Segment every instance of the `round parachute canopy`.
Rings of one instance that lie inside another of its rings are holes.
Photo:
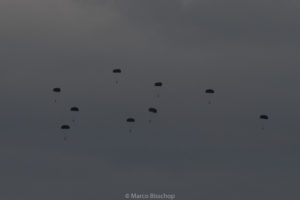
[[[163,83],[161,82],[155,82],[154,85],[156,87],[162,87],[163,85]]]
[[[61,129],[66,130],[70,129],[71,127],[68,125],[63,125],[62,124]]]
[[[152,113],[157,113],[159,111],[155,108],[152,107],[147,110]]]
[[[122,73],[122,70],[120,69],[115,69],[114,68],[113,73]]]
[[[125,120],[129,123],[131,123],[135,122],[135,119],[133,118],[127,118],[127,120]]]
[[[259,118],[264,120],[268,120],[270,118],[268,117],[270,116],[263,114],[262,115],[261,114]]]
[[[57,88],[53,88],[53,92],[59,93],[60,91],[61,93],[61,88],[55,87]]]
[[[79,112],[79,108],[77,107],[72,107],[71,106],[70,111],[75,112]]]
[[[210,94],[214,94],[216,92],[212,89],[207,89],[206,88],[205,93]]]

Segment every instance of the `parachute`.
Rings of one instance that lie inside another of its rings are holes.
[[[135,119],[133,118],[127,118],[127,120],[125,120],[129,123],[131,123],[135,122]]]
[[[262,114],[261,116],[260,114],[260,119],[267,120],[269,119],[269,116],[264,114]]]
[[[62,125],[61,128],[63,130],[69,130],[71,127],[68,125]]]
[[[155,82],[154,85],[156,87],[162,87],[163,85],[163,83],[161,82]]]
[[[72,107],[71,106],[70,111],[75,112],[79,112],[79,108],[77,107]]]
[[[210,94],[214,94],[216,92],[212,89],[207,89],[206,88],[205,93]]]
[[[122,70],[120,69],[115,69],[114,68],[113,73],[122,73]]]
[[[155,108],[152,107],[147,110],[152,113],[157,113],[159,111]]]
[[[60,91],[61,93],[61,88],[55,87],[57,88],[53,88],[53,92],[59,93]]]

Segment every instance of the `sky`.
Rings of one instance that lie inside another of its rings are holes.
[[[0,199],[11,200],[70,199],[74,200],[123,199],[126,193],[149,194],[175,194],[177,199],[235,200],[296,199],[300,197],[298,188],[300,177],[299,121],[300,111],[299,75],[300,25],[300,3],[294,0],[226,0],[126,0],[0,0],[0,87],[1,91],[0,134]],[[69,141],[63,141],[63,133],[59,128],[61,124],[72,124]],[[165,85],[160,91],[160,98],[155,98],[156,92],[153,83],[161,80]],[[265,131],[261,130],[260,114],[267,114],[271,117],[265,124]],[[54,104],[53,87],[62,87],[62,93]],[[123,72],[118,78],[119,84],[115,84],[116,76],[111,72],[115,68],[121,68]],[[80,106],[80,112],[76,117],[68,111],[71,106]],[[215,88],[216,94],[210,98],[203,92],[208,88]],[[157,107],[160,111],[153,117],[146,111],[150,107]],[[136,123],[130,127],[125,121],[129,117],[135,117]],[[70,121],[75,117],[76,123]]]

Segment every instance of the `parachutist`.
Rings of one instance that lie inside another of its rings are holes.
[[[213,95],[215,92],[215,90],[211,89],[207,89],[206,88],[205,93],[209,95]],[[211,104],[212,102],[210,98],[208,101],[208,104]]]
[[[262,120],[266,120],[264,121],[268,120],[269,120],[269,116],[265,114],[263,114],[258,117]],[[265,126],[263,121],[263,123],[261,129],[264,130],[265,130]]]
[[[122,72],[122,70],[118,68],[117,69],[113,69],[112,73],[113,72],[115,74],[121,74]],[[118,84],[119,84],[119,81],[117,77],[116,78],[116,79],[115,83]]]

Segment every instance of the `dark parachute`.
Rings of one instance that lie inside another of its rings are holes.
[[[269,116],[264,114],[262,114],[261,116],[260,114],[260,119],[267,120],[269,119]]]
[[[113,71],[112,72],[117,75],[122,73],[122,70],[118,68],[117,69],[113,69]],[[116,84],[120,83],[119,82],[118,76],[116,76],[115,79]]]
[[[206,89],[205,92],[207,94],[214,94],[216,92],[212,89]]]
[[[70,111],[75,112],[79,112],[79,108],[77,107],[72,107],[71,106]]]
[[[125,120],[129,123],[131,123],[135,122],[135,119],[133,118],[127,118],[127,120]]]
[[[59,93],[60,91],[61,93],[61,88],[55,87],[57,88],[53,88],[53,92]]]
[[[159,111],[155,108],[151,107],[147,110],[152,113],[157,113]]]
[[[155,82],[154,85],[156,87],[162,87],[163,85],[163,83],[161,82]]]
[[[122,73],[122,70],[120,69],[113,69],[113,73]]]
[[[211,95],[215,94],[215,90],[211,89],[206,89],[205,92],[206,94]],[[211,100],[209,97],[208,104],[211,104]]]
[[[69,130],[71,127],[68,125],[62,125],[61,128],[63,130]]]
[[[261,114],[259,117],[259,119],[263,120],[261,127],[262,131],[263,130],[265,129],[265,125],[264,121],[269,120],[269,116],[265,114]]]

